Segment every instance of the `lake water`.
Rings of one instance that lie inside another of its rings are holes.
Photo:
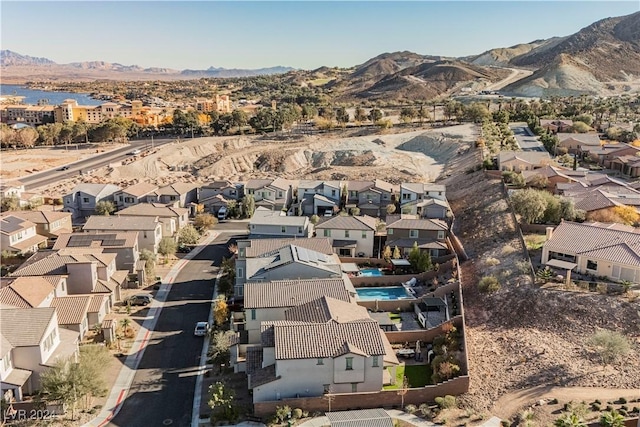
[[[88,94],[64,92],[45,91],[39,90],[34,90],[18,85],[0,84],[0,96],[9,95],[13,95],[24,96],[25,98],[23,102],[27,104],[37,104],[39,100],[47,99],[49,105],[59,105],[66,99],[76,99],[79,105],[99,105],[105,102],[105,101],[93,99]]]

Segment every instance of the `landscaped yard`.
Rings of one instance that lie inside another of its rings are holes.
[[[402,385],[404,376],[406,376],[411,388],[421,387],[432,384],[431,378],[432,372],[430,365],[409,365],[401,364],[396,369],[396,380],[394,385],[383,386],[385,390],[400,389]]]
[[[524,238],[528,250],[536,250],[541,248],[545,242],[546,240],[546,235],[530,234],[529,235],[525,235]]]

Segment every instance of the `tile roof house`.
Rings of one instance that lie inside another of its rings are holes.
[[[324,215],[326,211],[334,212],[338,210],[340,205],[342,189],[342,183],[338,181],[300,180],[298,184],[296,201],[294,215]]]
[[[163,237],[175,237],[179,231],[188,224],[189,214],[189,210],[185,208],[175,207],[171,207],[160,204],[150,203],[141,203],[136,205],[126,208],[118,212],[118,216],[146,216],[157,217],[162,224],[162,229]]]
[[[71,192],[63,196],[64,211],[71,213],[73,219],[84,217],[95,214],[95,208],[97,204],[102,201],[110,201],[116,204],[114,195],[122,189],[118,186],[110,184],[98,184],[82,183],[73,188]]]
[[[56,309],[52,307],[45,308],[0,308],[0,330],[1,356],[0,371],[1,389],[3,397],[10,396],[21,402],[24,393],[33,393],[40,389],[41,379],[41,374],[54,365],[57,360],[64,360],[78,354],[78,333],[68,330],[58,328]]]
[[[563,184],[577,182],[576,179],[567,174],[568,170],[564,168],[548,165],[534,170],[522,171],[521,173],[527,184],[531,184],[535,179],[543,178],[547,180],[547,185],[546,189],[549,191],[557,194],[559,192],[558,188],[558,184]]]
[[[498,156],[498,169],[502,171],[513,171],[517,172],[534,170],[545,166],[551,164],[551,157],[548,152],[526,151],[501,151]]]
[[[421,250],[428,251],[432,258],[447,255],[449,251],[446,241],[448,234],[448,226],[444,221],[437,219],[414,219],[401,216],[399,220],[391,221],[387,224],[387,238],[386,245],[393,249],[396,245],[404,255],[408,255],[415,242]]]
[[[51,242],[55,240],[62,233],[68,233],[72,232],[72,227],[71,214],[67,212],[57,211],[24,210],[22,211],[11,211],[3,213],[3,216],[8,215],[14,216],[31,222],[36,225],[36,233],[47,238]]]
[[[46,247],[47,241],[46,237],[38,234],[36,230],[36,224],[30,221],[17,216],[9,215],[5,215],[0,218],[0,247],[4,250],[17,254],[25,254],[35,252],[41,247]]]
[[[573,120],[564,120],[558,119],[546,120],[542,119],[544,120],[540,120],[540,126],[550,132],[556,134],[559,132],[567,132],[571,130],[573,125]]]
[[[556,148],[566,148],[570,154],[580,153],[589,149],[601,147],[601,141],[596,133],[557,133],[558,143]]]
[[[115,199],[118,210],[141,203],[146,203],[150,202],[149,197],[151,195],[158,189],[157,185],[149,183],[142,182],[127,187],[115,193]]]
[[[285,309],[300,305],[324,296],[330,297],[335,300],[350,302],[355,300],[355,289],[348,278],[331,278],[329,279],[306,279],[284,280],[245,284],[244,306],[246,323],[245,329],[248,333],[248,344],[255,344],[260,342],[260,326],[262,321],[285,320]],[[356,305],[355,309],[362,308]]]
[[[162,225],[158,217],[146,216],[105,216],[93,215],[87,219],[87,221],[83,227],[83,231],[96,233],[129,232],[134,231],[138,233],[137,238],[139,250],[148,249],[155,254],[157,254],[158,245],[162,239]]]
[[[592,224],[568,222],[564,221],[553,231],[551,236],[543,246],[541,264],[546,265],[554,259],[575,265],[573,271],[598,277],[603,276],[616,280],[626,280],[636,283],[640,282],[640,234],[611,228],[605,228]]]
[[[253,238],[261,236],[276,237],[293,237],[306,238],[311,236],[312,230],[312,226],[308,217],[304,216],[288,216],[284,211],[274,211],[264,207],[258,207],[251,218],[249,224],[250,236]]]
[[[343,216],[339,215],[328,219],[315,226],[316,232],[319,236],[332,238],[332,244],[335,253],[341,256],[351,257],[360,256],[369,257],[373,256],[373,245],[378,219],[366,215],[362,216]]]
[[[97,248],[101,249],[104,254],[116,254],[116,268],[119,270],[127,270],[131,273],[136,273],[136,265],[139,259],[138,232],[136,231],[99,233],[99,232],[74,233],[61,234],[53,247],[54,250],[59,250],[65,248],[83,248],[81,249]]]
[[[347,188],[347,195],[346,208],[357,207],[360,209],[360,213],[376,217],[385,216],[386,214],[387,205],[395,203],[400,189],[399,186],[377,179],[373,181],[347,181],[345,184]]]
[[[198,189],[197,184],[191,183],[178,182],[160,188],[156,190],[148,196],[149,203],[158,203],[167,204],[176,207],[185,208],[190,203],[197,201]]]
[[[15,271],[9,275],[13,277],[19,277],[42,276],[46,279],[55,282],[59,282],[61,276],[67,277],[64,286],[68,295],[95,293],[101,293],[109,296],[111,306],[120,299],[120,291],[125,283],[128,276],[128,271],[116,270],[116,254],[108,253],[102,253],[100,249],[65,249],[58,251],[40,251],[28,259]]]
[[[253,196],[257,207],[261,206],[276,211],[287,210],[291,204],[293,196],[293,182],[280,178],[274,179],[259,179],[249,180],[245,185],[245,194]]]
[[[228,207],[230,201],[235,201],[237,204],[244,196],[244,184],[240,183],[233,183],[230,181],[214,181],[199,188],[198,193],[198,203],[204,205],[204,211],[210,213],[217,214],[221,207]]]
[[[236,261],[236,279],[234,287],[234,295],[242,298],[244,283],[248,281],[271,280],[295,278],[307,278],[302,273],[313,274],[322,274],[322,276],[315,275],[308,278],[333,277],[340,261],[335,256],[329,239],[321,238],[310,238],[306,239],[255,239],[238,241],[238,255]],[[302,262],[296,263],[298,251],[291,248],[292,244],[311,253],[314,260],[324,256],[328,261],[322,262],[315,267]],[[262,271],[272,279],[260,279]],[[288,278],[286,274],[294,274]],[[284,261],[291,259],[289,263]],[[293,254],[295,250],[295,260]]]
[[[19,181],[15,180],[9,181],[4,180],[0,180],[0,197],[1,199],[14,197],[18,199],[22,198],[22,193],[25,192],[25,187],[23,183]]]
[[[636,147],[632,145],[624,143],[619,143],[617,144],[605,144],[600,147],[584,147],[582,151],[583,157],[588,157],[596,161],[601,165],[608,169],[621,170],[613,167],[611,161],[617,157],[626,156],[633,156],[637,157],[640,152],[640,147]]]
[[[24,277],[4,277],[0,278],[0,304],[21,308],[28,308],[49,307],[54,298],[67,295],[66,286],[66,278],[60,276],[57,282],[52,282],[41,276],[26,276]]]
[[[609,160],[609,167],[614,170],[618,171],[622,174],[626,176],[631,178],[635,178],[640,177],[640,158],[636,155],[620,155],[613,158]]]
[[[253,357],[247,360],[246,369],[254,403],[303,396],[322,396],[328,387],[335,393],[350,393],[378,391],[382,388],[384,367],[397,365],[398,361],[384,333],[377,322],[369,317],[367,310],[352,303],[325,296],[291,308],[285,312],[285,320],[266,321],[261,324],[261,347],[252,349]]]
[[[401,207],[408,203],[424,200],[435,199],[446,201],[446,187],[440,184],[426,183],[402,183],[400,186],[400,194],[399,199]]]
[[[87,316],[89,307],[91,303],[91,295],[72,295],[70,296],[58,297],[53,299],[51,306],[55,308],[58,316],[58,324],[63,328],[72,330],[79,333],[80,341],[85,335],[90,327]]]

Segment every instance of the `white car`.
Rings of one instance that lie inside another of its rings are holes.
[[[197,336],[204,336],[208,333],[209,329],[209,325],[208,322],[197,322],[196,327],[195,325],[194,335]]]
[[[141,153],[142,151],[140,149],[136,149],[132,151],[127,153],[129,155],[137,155]]]

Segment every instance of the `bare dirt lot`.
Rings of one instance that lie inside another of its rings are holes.
[[[58,196],[80,182],[110,182],[124,187],[140,182],[151,182],[162,185],[178,181],[205,183],[218,179],[242,181],[254,178],[277,177],[293,179],[344,179],[363,180],[382,179],[393,183],[408,182],[432,182],[442,175],[447,166],[467,158],[477,136],[477,128],[472,125],[462,125],[432,130],[410,128],[401,133],[377,133],[365,134],[361,131],[340,131],[320,136],[300,136],[286,135],[277,139],[253,136],[199,138],[179,141],[159,148],[138,158],[97,170],[90,176],[78,177],[40,189],[45,195]]]

